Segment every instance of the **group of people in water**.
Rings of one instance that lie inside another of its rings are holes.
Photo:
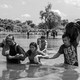
[[[80,36],[80,24],[77,22],[71,22],[66,25],[64,34],[62,35],[62,39],[63,43],[60,47],[57,53],[51,57],[47,54],[47,39],[46,41],[45,36],[41,36],[41,38],[37,39],[37,40],[36,44],[35,42],[31,42],[29,46],[29,49],[26,53],[24,50],[20,45],[15,42],[14,36],[10,34],[0,43],[0,47],[2,47],[2,55],[6,57],[7,63],[11,63],[12,65],[12,63],[19,64],[20,62],[26,60],[24,59],[28,57],[29,61],[29,64],[34,64],[38,65],[36,64],[41,64],[41,58],[46,59],[53,59],[58,58],[62,53],[64,56],[64,64],[65,64],[71,65],[76,66],[80,65],[78,63],[77,48],[78,44],[79,44]]]

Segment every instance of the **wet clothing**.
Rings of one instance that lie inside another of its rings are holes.
[[[47,48],[47,41],[44,39],[40,39],[40,37],[37,41],[37,43],[39,46],[39,50],[42,51]]]
[[[58,52],[59,53],[64,55],[64,63],[67,64],[71,65],[78,66],[78,62],[77,51],[76,46],[78,45],[74,45],[66,46],[64,44],[62,45],[61,46]]]
[[[9,50],[9,54],[10,56],[15,56],[16,54],[23,54],[24,55],[24,53],[18,44],[18,45],[16,46],[16,42],[15,45],[10,46],[9,48],[10,50]],[[20,63],[20,59],[9,59],[8,57],[5,58],[7,59],[7,63]],[[0,47],[2,47],[3,48],[4,47],[4,44],[3,43],[0,43]],[[15,46],[16,46],[16,47]]]
[[[28,50],[25,54],[26,57],[28,57],[30,64],[39,64],[34,61],[34,57],[37,55],[43,55],[41,52],[37,51],[34,53],[30,50]],[[40,62],[40,57],[38,61]]]

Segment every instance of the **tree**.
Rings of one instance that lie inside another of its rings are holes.
[[[40,11],[40,19],[43,20],[47,27],[45,28],[50,29],[51,29],[57,26],[61,21],[61,17],[52,11],[51,12],[52,5],[50,4],[48,4],[46,8],[45,6],[45,11]]]
[[[30,20],[26,21],[28,25],[32,24],[32,22],[33,21]]]
[[[42,22],[43,23],[39,23],[38,26],[39,29],[46,29],[46,24]]]

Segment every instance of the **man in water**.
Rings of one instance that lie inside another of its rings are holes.
[[[21,48],[14,40],[14,36],[12,35],[8,35],[5,40],[5,42],[4,40],[1,44],[0,42],[0,47],[4,48],[2,50],[2,55],[5,56],[6,56],[7,63],[13,63],[17,64],[20,63],[21,60],[24,60],[24,54],[25,54]]]

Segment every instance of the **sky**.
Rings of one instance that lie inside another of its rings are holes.
[[[60,15],[62,19],[68,19],[70,21],[74,21],[74,19],[80,18],[80,0],[0,0],[0,18],[5,19],[5,18],[15,20],[19,20],[23,22],[27,20],[32,20],[33,22],[33,23],[37,24],[41,22],[40,18],[40,14],[39,14],[42,9],[44,12],[46,5],[47,7],[48,3],[51,3],[52,5],[52,11],[56,12]]]

